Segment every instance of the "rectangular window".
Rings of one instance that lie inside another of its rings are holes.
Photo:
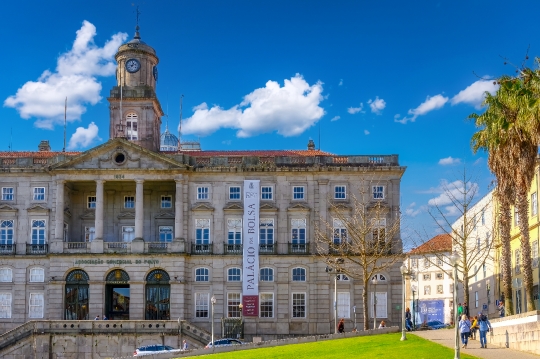
[[[273,314],[274,294],[272,293],[261,293],[259,294],[260,300],[260,317],[263,318],[273,318]]]
[[[267,219],[261,218],[259,224],[260,227],[259,232],[259,237],[260,251],[262,252],[266,251],[273,252],[274,246],[273,248],[274,242],[274,219]]]
[[[8,282],[12,282],[12,269],[10,268],[0,268],[0,282],[4,282],[2,283]]]
[[[375,199],[379,200],[380,199],[384,199],[384,186],[372,186],[372,198]]]
[[[485,210],[482,210],[481,215],[481,224],[484,225],[485,225]]]
[[[13,294],[4,292],[4,293],[0,292],[0,318],[4,319],[8,319],[11,318],[12,295]]]
[[[90,209],[95,209],[96,207],[96,196],[88,196],[87,199],[87,208]]]
[[[475,282],[478,281],[478,275],[477,277],[478,272],[478,268],[475,264],[474,269],[474,278]]]
[[[64,223],[63,226],[63,240],[64,242],[68,242],[69,238],[69,227],[68,223]]]
[[[125,196],[124,199],[124,208],[135,208],[135,197],[133,196]]]
[[[475,308],[478,308],[479,306],[479,298],[478,291],[475,291]]]
[[[170,195],[162,195],[161,198],[161,208],[172,208],[172,196]]]
[[[346,199],[346,186],[335,186],[334,189],[334,199]]]
[[[436,273],[436,279],[439,280],[443,280],[444,278],[444,274],[442,273]]]
[[[535,268],[538,267],[538,261],[539,263],[538,254],[538,239],[537,241],[533,241],[531,248],[532,265],[534,269]]]
[[[443,285],[437,285],[436,290],[437,290],[437,294],[443,294]]]
[[[337,295],[337,312],[338,318],[350,318],[350,293],[348,292],[338,292]]]
[[[443,260],[439,258],[437,258],[437,266],[442,267],[444,264]]]
[[[241,188],[237,186],[233,186],[235,187],[229,187],[229,200],[240,200],[241,198]]]
[[[85,227],[85,242],[90,242],[94,240],[95,238],[95,227]]]
[[[294,186],[293,189],[293,199],[296,200],[301,200],[305,199],[304,192],[304,187],[302,186]]]
[[[537,194],[536,192],[531,195],[531,214],[532,216],[536,216],[538,213],[538,203]]]
[[[31,225],[32,223],[31,238],[31,244],[45,244],[46,238],[46,224],[45,220],[32,220]]]
[[[377,292],[375,297],[376,317],[379,318],[387,318],[387,293],[385,292]],[[375,293],[371,292],[370,316],[372,319],[374,316],[373,310],[374,304],[374,294]]]
[[[45,201],[45,187],[34,187],[33,190],[33,200],[36,201]]]
[[[424,266],[425,268],[429,268],[431,264],[430,260],[427,258],[425,258],[424,261]]]
[[[386,223],[386,219],[382,218],[384,219],[373,219],[371,220],[372,224],[372,232],[373,244],[375,248],[379,251],[384,249],[386,246],[386,238],[385,231]]]
[[[30,271],[30,282],[36,282],[40,283],[44,282],[44,269],[42,268],[31,268]]]
[[[227,296],[227,316],[230,318],[240,318],[241,316],[240,310],[239,306],[241,302],[241,293],[228,293]]]
[[[226,242],[230,245],[236,244],[237,245],[242,244],[242,219],[229,219],[227,220],[228,232],[228,242]]]
[[[431,295],[431,287],[429,286],[424,286],[424,295]]]
[[[207,187],[197,187],[197,200],[208,200],[209,198],[209,188]]]
[[[262,186],[261,189],[261,199],[264,200],[273,200],[273,187],[269,186]]]
[[[195,310],[196,318],[208,318],[209,316],[209,293],[195,293]]]
[[[125,242],[132,242],[135,237],[135,235],[134,231],[135,227],[131,226],[122,226],[122,241]]]
[[[14,199],[14,188],[12,187],[3,187],[2,190],[2,201],[13,201]]]
[[[412,258],[414,259],[411,259],[411,266],[414,268],[416,268],[418,264],[418,260],[416,258]]]
[[[430,273],[427,273],[423,274],[423,280],[427,280],[426,281],[431,279],[431,275]]]
[[[304,293],[292,293],[292,317],[295,318],[305,318],[306,316],[306,294]]]
[[[521,272],[520,266],[521,262],[520,257],[520,249],[516,249],[515,252],[515,274],[520,274]]]
[[[210,232],[210,220],[208,219],[196,219],[196,244],[209,244],[210,242],[209,238]]]
[[[454,289],[454,284],[450,284],[449,287],[449,292],[452,293],[453,293]]]
[[[333,242],[336,246],[340,244],[348,241],[347,233],[347,229],[344,224],[342,220],[334,218],[333,221],[333,232],[334,230]]]
[[[172,242],[173,238],[173,227],[171,226],[159,226],[159,241],[162,242]]]
[[[483,274],[483,275],[484,280],[487,276],[487,270],[485,262],[482,266]]]
[[[14,228],[14,221],[12,220],[0,220],[0,244],[4,245],[9,244],[13,244]]]
[[[291,236],[292,244],[305,244],[306,242],[306,219],[292,219],[291,222],[292,231],[291,232]]]
[[[29,318],[37,318],[35,319],[43,318],[44,308],[44,297],[42,293],[30,293],[29,304]]]

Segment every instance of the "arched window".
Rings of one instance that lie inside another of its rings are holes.
[[[166,271],[159,269],[151,271],[147,276],[146,281],[146,301],[145,320],[155,320],[159,319],[166,320],[170,320],[170,277]]]
[[[379,282],[386,282],[387,280],[385,275],[381,274],[376,274],[372,277],[372,281],[375,280],[377,280]]]
[[[261,268],[260,271],[260,281],[266,281],[273,282],[274,280],[274,270],[271,268]]]
[[[89,277],[85,271],[77,269],[70,272],[66,277],[65,296],[65,301],[64,316],[66,320],[89,320],[89,287],[88,283]]]
[[[5,268],[0,268],[0,282],[12,282],[13,278],[12,270],[11,268],[3,267]]]
[[[197,268],[195,271],[195,281],[198,282],[208,282],[209,280],[209,270],[206,268]]]
[[[232,268],[228,269],[228,274],[227,279],[229,282],[240,281],[241,281],[241,269],[236,267],[237,268]]]
[[[131,112],[127,114],[126,119],[126,135],[128,140],[137,140],[138,138],[138,123],[137,125],[138,118],[137,114],[133,112]]]
[[[130,280],[129,276],[125,271],[120,269],[117,269],[112,271],[108,274],[106,278],[106,282],[116,284],[128,284],[129,279]]]
[[[306,271],[304,268],[298,267],[297,268],[293,268],[292,273],[292,281],[306,281]]]

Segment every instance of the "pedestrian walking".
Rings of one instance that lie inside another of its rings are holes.
[[[466,318],[470,318],[470,314],[468,305],[469,304],[465,303],[463,305],[463,313],[461,314],[464,314],[468,317]]]
[[[463,313],[463,308],[461,303],[458,303],[457,314],[458,312],[458,318],[462,318],[461,317]]]
[[[478,320],[479,316],[475,316],[471,321],[472,322],[471,327],[471,336],[473,340],[476,340],[476,332],[478,329]]]
[[[478,323],[479,327],[480,335],[481,348],[487,348],[487,339],[486,334],[487,336],[487,331],[492,329],[491,325],[489,321],[486,316],[480,313],[479,314],[479,318]]]
[[[344,319],[342,318],[339,322],[338,327],[338,329],[337,327],[339,333],[343,333],[344,331]]]
[[[188,350],[188,344],[186,340],[183,340],[182,349],[183,350],[185,351]]]
[[[411,309],[407,307],[405,312],[406,326],[407,331],[411,331],[412,329],[412,319],[411,321],[412,316],[410,310]]]
[[[502,301],[500,301],[498,307],[499,313],[499,317],[504,317],[505,315],[505,311],[504,302]]]
[[[468,338],[470,334],[471,323],[468,318],[465,314],[463,314],[458,324],[459,330],[460,330],[462,345],[463,348],[467,348],[468,340]]]

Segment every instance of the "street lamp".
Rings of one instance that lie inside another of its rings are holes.
[[[402,305],[405,305],[405,277],[408,273],[408,267],[403,264],[400,268],[403,280],[403,284],[402,288],[403,292],[403,298]],[[401,341],[403,341],[407,340],[406,336],[405,319],[406,321],[404,308],[402,306],[402,332]]]
[[[338,274],[334,275],[334,301],[333,305],[334,315],[334,329],[335,327],[334,333],[336,334],[338,333],[337,324],[337,278]],[[334,268],[330,267],[327,266],[325,270],[326,272],[331,273],[329,272],[334,272]],[[337,273],[340,270],[336,270]]]
[[[449,258],[450,262],[453,267],[454,284],[453,297],[454,324],[455,326],[455,354],[454,359],[460,359],[459,335],[459,324],[458,326],[459,321],[457,309],[457,303],[458,277],[457,267],[458,265],[459,257],[455,251]]]
[[[211,298],[211,337],[212,349],[213,351],[215,346],[214,339],[214,306],[216,302],[216,299],[214,295]]]
[[[243,312],[243,305],[241,302],[238,306],[240,311],[240,333],[236,334],[238,335],[237,339],[240,339],[241,336],[243,339],[243,316],[242,318]]]
[[[412,311],[413,329],[413,330],[417,329],[415,328],[416,320],[416,307],[415,294],[417,290],[417,286],[415,284],[411,284],[412,298],[413,296]]]
[[[353,306],[354,318],[354,332],[357,332],[357,328],[356,313],[356,306]]]
[[[377,329],[376,324],[377,315],[376,314],[377,297],[376,286],[378,282],[376,274],[372,280],[372,282],[374,286],[374,290],[373,294],[374,299],[373,303],[374,315],[374,329]]]

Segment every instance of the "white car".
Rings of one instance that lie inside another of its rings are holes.
[[[170,353],[180,352],[183,350],[179,349],[174,349],[173,347],[162,345],[145,345],[147,346],[142,346],[136,349],[133,356],[135,357],[153,354]]]

